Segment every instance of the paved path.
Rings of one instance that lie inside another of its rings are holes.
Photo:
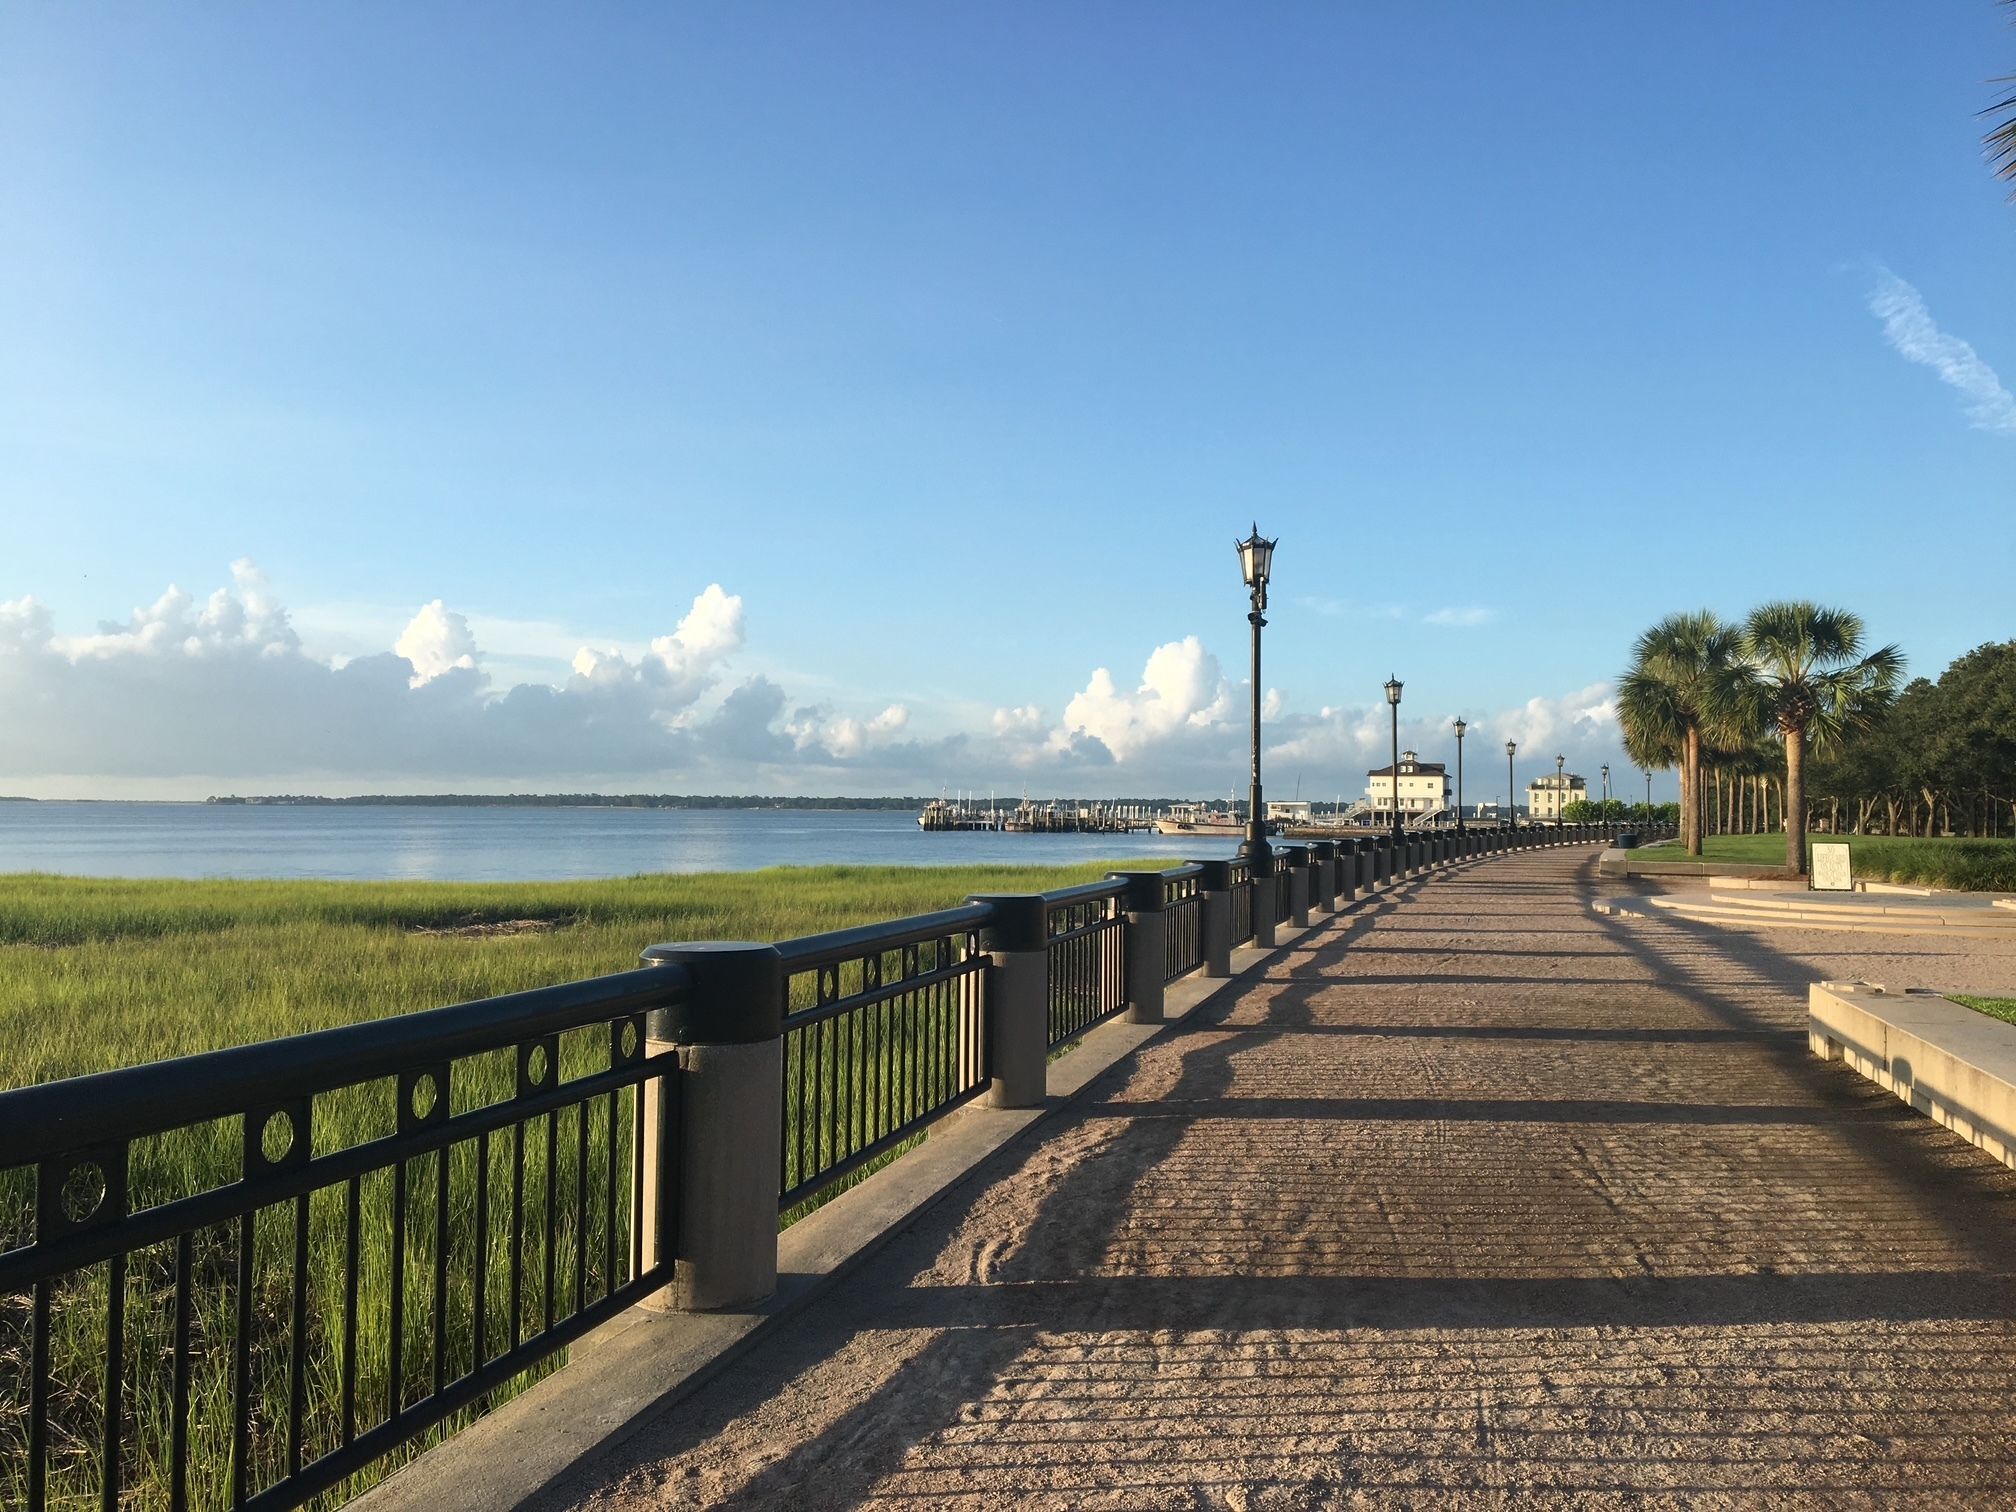
[[[1590,851],[1499,857],[1346,915],[1224,1002],[1125,1061],[1041,1139],[1006,1151],[786,1330],[562,1487],[560,1501],[596,1507],[1267,1507],[1530,1504],[1554,1498],[1688,1504],[2016,1504],[2016,1175],[1803,1050],[1804,984],[1822,975],[1978,989],[2016,983],[2011,947],[1868,936],[1728,935],[1685,921],[1597,918]]]

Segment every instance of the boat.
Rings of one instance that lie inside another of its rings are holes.
[[[1167,813],[1153,821],[1156,834],[1181,836],[1196,835],[1243,837],[1247,832],[1247,824],[1244,818],[1228,810],[1209,809],[1205,804],[1179,804],[1171,805]],[[1269,823],[1269,831],[1279,826]]]

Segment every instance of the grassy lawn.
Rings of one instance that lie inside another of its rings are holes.
[[[952,906],[973,892],[1035,892],[1103,876],[1112,865],[1056,867],[804,868],[560,884],[397,884],[117,881],[34,875],[0,876],[0,1089],[626,970],[653,941],[789,938]],[[473,1364],[474,1277],[506,1275],[512,1254],[513,1156],[522,1161],[523,1254],[558,1253],[556,1271],[527,1263],[522,1311],[494,1280],[482,1308],[493,1341],[510,1336],[513,1320],[601,1295],[604,1242],[629,1231],[627,1191],[610,1218],[579,1194],[597,1192],[602,1151],[630,1149],[632,1101],[546,1115],[542,1137],[458,1144],[408,1160],[409,1195],[399,1198],[386,1170],[364,1177],[359,1195],[358,1401],[369,1406],[359,1431],[379,1421],[396,1373],[408,1402],[427,1393],[434,1256],[427,1201],[445,1159],[454,1196],[445,1244],[449,1380]],[[52,1285],[49,1505],[96,1504],[110,1269],[100,1264]],[[167,1387],[175,1248],[170,1242],[133,1251],[124,1280],[123,1476],[135,1505],[166,1505]],[[191,1505],[229,1503],[236,1229],[220,1224],[193,1237]],[[285,1208],[265,1210],[254,1224],[249,1459],[254,1489],[276,1478],[288,1452],[292,1226]],[[346,1215],[340,1183],[310,1197],[303,1434],[309,1460],[338,1443]],[[129,1172],[135,1209],[236,1182],[243,1164],[237,1118],[136,1141]],[[0,1295],[0,1508],[24,1505],[29,1298]],[[390,1133],[388,1083],[317,1095],[311,1132],[318,1155]],[[450,1101],[457,1112],[512,1097],[516,1059],[508,1050],[456,1062]],[[5,1168],[0,1150],[0,1251],[25,1241],[32,1229],[33,1170]],[[607,1065],[608,1031],[599,1025],[561,1038],[563,1076]],[[334,1507],[418,1451],[400,1450],[316,1504]],[[405,1273],[402,1346],[392,1347],[393,1270]],[[471,1203],[485,1159],[495,1200],[480,1225]],[[494,1394],[500,1401],[559,1364],[557,1358]],[[403,1251],[391,1238],[402,1199],[409,1215]],[[576,1139],[599,1153],[577,1166],[566,1154]]]
[[[1950,995],[1952,1000],[1995,1018],[2016,1024],[2016,998],[1990,998],[1955,995]]]
[[[1846,843],[1850,846],[1854,875],[1860,879],[1968,890],[1997,891],[2016,890],[2016,841],[1976,839],[1855,836],[1809,834],[1808,843]],[[1706,836],[1703,851],[1705,858],[1740,864],[1784,865],[1785,837],[1782,833]]]

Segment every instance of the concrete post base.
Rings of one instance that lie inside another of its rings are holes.
[[[658,1294],[676,1311],[730,1309],[760,1301],[775,1291],[777,1275],[777,1223],[782,1115],[782,1039],[751,1043],[681,1047],[682,1082],[676,1267],[673,1284]]]
[[[1048,953],[1041,951],[990,951],[989,993],[987,1022],[991,1077],[986,1103],[996,1108],[1025,1108],[1041,1106],[1046,1099],[1048,978]]]
[[[1167,916],[1159,910],[1125,913],[1125,976],[1127,995],[1126,1022],[1133,1024],[1162,1024],[1165,1020],[1165,973],[1167,942]]]

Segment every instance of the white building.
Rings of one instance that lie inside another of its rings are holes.
[[[1567,773],[1561,776],[1547,775],[1530,782],[1527,790],[1529,815],[1536,820],[1559,820],[1564,806],[1589,799],[1586,780],[1578,774]]]
[[[1376,815],[1383,815],[1390,822],[1397,801],[1402,816],[1428,814],[1450,807],[1451,785],[1444,764],[1420,761],[1412,750],[1402,752],[1397,774],[1392,766],[1368,771],[1367,800]]]
[[[1306,826],[1313,823],[1313,804],[1307,801],[1293,800],[1267,800],[1265,805],[1268,820],[1295,826]]]

